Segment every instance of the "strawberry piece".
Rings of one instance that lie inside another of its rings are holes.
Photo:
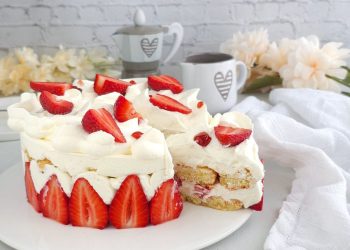
[[[63,190],[58,180],[56,175],[52,175],[40,192],[39,198],[41,206],[43,216],[54,220],[60,223],[67,225],[69,222],[69,211],[68,207],[69,199]]]
[[[174,179],[170,179],[165,181],[156,192],[150,203],[150,218],[151,224],[155,225],[163,223],[167,221],[172,220],[178,218],[183,208],[183,202],[180,194],[178,190],[177,184]]]
[[[71,83],[59,82],[35,82],[31,81],[30,83],[30,87],[35,91],[40,92],[46,91],[56,95],[64,95],[65,91],[72,88],[72,84]]]
[[[199,133],[193,138],[196,143],[203,147],[205,147],[211,142],[211,138],[208,133],[205,132],[201,132]]]
[[[136,81],[132,80],[131,80],[128,82],[132,85],[136,84]]]
[[[159,94],[155,94],[157,95],[150,95],[150,101],[153,105],[165,110],[174,112],[178,112],[184,114],[189,114],[193,111],[191,109],[182,104],[176,100],[167,96]]]
[[[251,136],[252,130],[248,129],[240,128],[235,128],[224,126],[219,125],[219,126],[214,127],[215,136],[216,136],[220,143],[224,146],[232,147],[237,145],[241,143],[245,140]]]
[[[197,104],[197,108],[200,109],[202,106],[203,108],[204,102],[203,101],[199,101]]]
[[[260,201],[259,202],[255,204],[250,206],[249,208],[256,211],[262,211],[263,207],[264,195],[264,187],[263,185],[262,190],[263,194]],[[262,183],[264,183],[264,179],[262,179]]]
[[[43,91],[40,95],[39,99],[42,106],[44,110],[45,110],[52,114],[60,114],[62,115],[67,114],[71,112],[73,108],[73,103],[65,100],[59,100],[56,95],[52,94],[51,93],[47,91]]]
[[[120,129],[114,120],[111,114],[104,108],[99,108],[101,109],[91,109],[86,112],[82,120],[82,125],[85,131],[89,133],[92,133],[101,130],[114,136],[116,142],[123,143],[127,142],[126,141]]]
[[[108,208],[102,199],[85,178],[79,178],[74,184],[71,195],[69,205],[69,213],[72,225],[82,227],[89,227],[93,228],[102,229],[106,227],[108,223]]]
[[[176,79],[170,76],[166,75],[161,75],[157,76],[155,75],[151,75],[149,76],[148,77],[148,84],[150,88],[157,91],[162,90],[170,90],[175,94],[181,93],[183,90],[183,85]]]
[[[34,185],[31,175],[30,168],[30,162],[25,162],[25,180],[26,194],[28,202],[32,205],[35,210],[39,213],[41,212],[41,209],[39,199],[39,195],[36,191]]]
[[[131,119],[135,118],[142,119],[142,116],[138,113],[135,110],[131,102],[130,102],[123,96],[119,96],[114,105],[114,116],[118,122],[124,122]]]
[[[133,133],[132,132],[131,136],[136,139],[138,139],[144,134],[142,132],[138,131],[137,131]]]
[[[107,76],[99,74],[96,74],[94,84],[94,91],[99,95],[101,95],[113,92],[117,92],[123,94],[121,95],[125,95],[128,87],[134,84],[127,82]]]
[[[109,215],[111,224],[115,227],[120,229],[123,228],[129,228],[144,227],[148,224],[149,220],[149,211],[148,202],[139,179],[137,175],[129,175],[123,182],[120,187],[112,201],[109,210]]]
[[[202,199],[204,197],[210,193],[210,188],[205,186],[202,186],[198,184],[195,184],[194,189],[194,195]]]

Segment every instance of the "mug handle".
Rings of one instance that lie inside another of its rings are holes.
[[[163,62],[164,64],[168,62],[175,54],[176,52],[179,48],[182,42],[183,38],[183,26],[179,23],[175,22],[168,26],[166,26],[168,29],[167,33],[164,34],[167,35],[175,35],[175,40],[171,49],[169,53]]]
[[[246,80],[247,80],[248,71],[246,66],[242,61],[238,61],[237,60],[236,65],[237,70],[238,68],[239,74],[237,78],[237,90],[241,89],[244,85]]]

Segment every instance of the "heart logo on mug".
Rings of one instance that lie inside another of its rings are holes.
[[[141,47],[144,53],[149,57],[151,57],[153,55],[157,48],[158,44],[158,38],[155,38],[150,42],[151,41],[147,38],[143,38],[140,42]]]
[[[233,74],[232,70],[229,70],[225,75],[221,72],[217,72],[214,76],[214,82],[216,87],[224,101],[226,101],[232,85],[233,75]]]

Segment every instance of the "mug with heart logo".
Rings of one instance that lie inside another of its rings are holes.
[[[237,92],[244,84],[247,77],[247,68],[243,62],[235,60],[233,57],[227,54],[219,53],[205,53],[187,57],[185,62],[181,63],[182,75],[182,80],[185,88],[200,88],[199,99],[205,101],[208,107],[208,111],[211,113],[226,112],[237,102]]]

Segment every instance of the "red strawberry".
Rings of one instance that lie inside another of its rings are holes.
[[[177,183],[172,179],[168,179],[170,180],[165,181],[156,192],[150,203],[150,216],[151,224],[155,225],[163,223],[167,221],[172,220],[178,218],[183,208],[183,202],[180,194],[178,190]]]
[[[117,92],[123,94],[121,95],[125,95],[128,87],[134,84],[127,82],[107,76],[99,74],[96,74],[94,84],[94,91],[99,95],[101,95],[113,92]]]
[[[264,187],[263,185],[262,190],[263,194],[260,201],[259,202],[255,204],[250,206],[249,208],[253,210],[260,211],[262,211],[263,207],[264,193]],[[262,183],[264,183],[264,179],[262,179]]]
[[[210,190],[210,188],[205,186],[202,186],[198,184],[195,184],[194,189],[194,195],[195,195],[200,198],[202,199],[204,197],[209,194]]]
[[[30,170],[30,162],[25,162],[25,183],[27,199],[28,201],[39,214],[41,211],[41,209],[39,199],[39,195],[36,191],[34,185],[31,175]]]
[[[114,116],[118,122],[124,122],[131,119],[135,118],[142,119],[142,116],[138,113],[135,110],[131,102],[130,102],[123,96],[119,96],[114,105]]]
[[[59,82],[35,82],[31,81],[30,83],[30,87],[35,91],[41,92],[43,91],[47,91],[53,94],[58,95],[64,95],[65,91],[68,89],[72,88],[72,84],[71,83]]]
[[[56,175],[53,175],[47,182],[45,186],[42,189],[40,193],[40,201],[42,212],[44,217],[47,217],[67,225],[69,222],[69,213],[68,204],[69,200],[67,196],[64,192],[58,180]]]
[[[144,134],[142,132],[138,131],[137,131],[133,133],[132,134],[131,136],[136,139],[138,139]]]
[[[108,223],[108,208],[102,199],[85,178],[79,178],[74,184],[71,195],[69,205],[69,213],[72,225],[82,227],[90,227],[95,228],[102,229],[106,227]]]
[[[203,101],[199,101],[197,104],[197,108],[199,109],[200,108],[204,105],[204,102]]]
[[[73,103],[65,100],[59,100],[56,95],[52,94],[51,93],[47,91],[42,91],[44,92],[41,92],[39,100],[44,110],[47,110],[49,113],[54,114],[61,114],[61,115],[70,113],[72,111],[73,107]]]
[[[162,90],[170,90],[175,94],[180,93],[183,91],[183,87],[181,83],[176,79],[170,76],[166,75],[161,75],[157,76],[155,75],[152,75],[148,76],[148,84],[150,88],[157,91]]]
[[[167,96],[159,94],[155,94],[157,95],[150,95],[150,101],[153,105],[165,110],[174,112],[178,112],[184,114],[189,114],[193,111],[192,110],[174,99],[171,98]]]
[[[143,191],[139,178],[135,175],[129,175],[123,182],[120,187],[111,203],[109,210],[109,215],[111,224],[115,227],[120,229],[123,228],[129,228],[144,227],[148,224],[149,220],[149,211],[148,202],[146,197]]]
[[[114,136],[116,142],[123,143],[127,142],[126,141],[121,131],[111,115],[106,109],[102,108],[98,109],[91,109],[86,112],[82,120],[82,125],[85,131],[89,133],[92,133],[101,130]]]
[[[203,147],[205,147],[211,142],[211,138],[208,133],[204,132],[201,132],[199,133],[193,138],[196,143]]]
[[[248,129],[240,128],[235,128],[224,126],[219,125],[214,128],[215,135],[222,145],[225,146],[232,147],[237,145],[241,143],[245,140],[251,136],[252,130]]]

